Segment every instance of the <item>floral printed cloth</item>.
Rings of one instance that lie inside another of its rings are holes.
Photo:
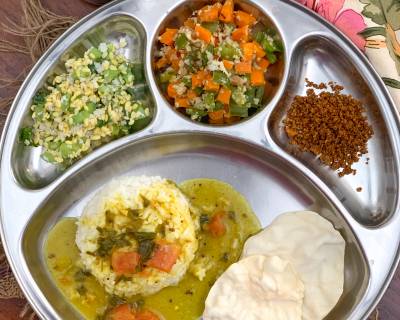
[[[366,55],[382,78],[392,96],[395,103],[400,112],[400,0],[296,0],[314,11],[333,24],[351,39]]]

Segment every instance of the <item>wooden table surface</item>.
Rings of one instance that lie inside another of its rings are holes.
[[[378,307],[380,320],[400,320],[400,269],[399,267],[393,280]],[[82,17],[97,8],[81,0],[42,0],[43,5],[58,14],[78,17]],[[0,53],[0,77],[16,77],[24,68],[30,64],[30,58],[22,54],[8,53]],[[26,302],[22,299],[0,299],[0,320],[12,320],[21,319],[21,312]],[[18,0],[0,0],[0,22],[5,22],[5,17],[15,21],[19,21],[22,14],[20,3]],[[0,98],[11,96],[16,91],[11,88],[0,88]],[[0,110],[0,133],[4,124],[6,111]],[[8,36],[1,29],[0,37],[13,41],[18,42],[17,38]]]

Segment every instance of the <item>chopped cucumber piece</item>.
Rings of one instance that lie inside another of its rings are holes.
[[[49,152],[50,151],[46,151],[40,156],[46,161],[52,163],[56,163],[54,155]]]
[[[71,155],[79,150],[79,145],[76,143],[62,143],[59,150],[61,155],[64,159],[70,158]]]
[[[66,94],[61,97],[61,107],[63,111],[65,111],[69,108],[71,99],[71,95],[70,94]]]
[[[102,55],[101,51],[94,47],[92,47],[89,51],[88,55],[92,60],[97,61],[97,62],[101,60],[102,56]]]
[[[76,124],[80,124],[84,123],[85,120],[89,117],[91,113],[89,111],[85,110],[78,112],[77,114],[73,116],[73,123]]]
[[[119,76],[119,71],[115,69],[109,69],[105,70],[103,74],[104,74],[104,80],[107,82],[111,82]]]

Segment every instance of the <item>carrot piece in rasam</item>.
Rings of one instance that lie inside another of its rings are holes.
[[[135,272],[140,260],[140,255],[136,252],[129,252],[115,251],[112,253],[111,260],[111,265],[113,269],[114,272],[118,275],[134,273]]]
[[[152,257],[146,264],[147,266],[155,268],[169,273],[176,262],[179,256],[180,252],[180,246],[172,243],[161,242],[156,245],[156,248]]]
[[[115,307],[107,314],[106,319],[109,320],[136,320],[135,311],[129,304],[125,303],[126,304],[121,304]]]
[[[210,221],[207,226],[207,229],[209,232],[213,237],[219,237],[223,236],[226,232],[226,227],[223,221],[224,216],[225,216],[224,212],[218,212],[213,215]]]
[[[148,310],[143,310],[136,313],[135,320],[160,320],[160,318],[154,313]]]

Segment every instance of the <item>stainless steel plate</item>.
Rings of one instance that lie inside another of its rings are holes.
[[[346,221],[335,207],[320,190],[313,185],[307,178],[283,159],[268,150],[246,143],[234,138],[207,133],[183,133],[165,134],[142,139],[124,146],[91,163],[72,177],[66,179],[43,201],[28,223],[22,237],[22,259],[29,270],[25,281],[33,292],[41,291],[46,298],[46,305],[51,307],[53,312],[63,319],[79,319],[78,314],[65,302],[46,269],[43,250],[44,242],[49,229],[63,216],[80,216],[84,206],[98,188],[114,177],[122,175],[159,175],[178,181],[200,177],[208,177],[218,179],[229,183],[245,196],[258,216],[263,226],[268,225],[276,216],[285,211],[311,209],[320,212],[333,222],[343,235],[347,242],[346,253],[346,278],[343,298],[328,318],[333,319],[346,319],[354,306],[360,301],[368,285],[369,277],[368,265],[358,242]],[[46,313],[45,317],[50,317],[51,313]]]
[[[285,45],[284,62],[272,97],[264,109],[247,121],[227,127],[214,127],[193,123],[183,118],[170,108],[157,88],[151,68],[151,53],[160,27],[170,18],[179,14],[185,5],[183,0],[144,1],[124,0],[111,3],[85,18],[63,35],[42,58],[27,78],[15,100],[2,138],[0,182],[2,239],[13,270],[22,288],[35,309],[41,317],[49,319],[75,319],[80,317],[69,304],[65,303],[51,280],[43,260],[43,242],[48,231],[61,216],[80,214],[82,207],[93,192],[112,177],[124,174],[140,174],[163,175],[180,181],[188,178],[209,177],[223,180],[230,183],[246,196],[265,227],[278,214],[288,210],[310,208],[318,211],[334,223],[347,241],[346,255],[345,292],[335,308],[326,319],[365,319],[385,290],[398,263],[400,238],[399,171],[400,160],[399,121],[395,108],[382,82],[364,57],[345,37],[319,18],[294,2],[274,0],[240,1],[245,6],[252,5],[257,13],[266,15],[265,20],[277,27]],[[61,66],[60,62],[65,55],[73,54],[107,39],[113,41],[123,34],[127,36],[129,44],[126,55],[131,58],[145,60],[147,77],[156,106],[153,122],[142,131],[110,143],[96,150],[65,171],[41,161],[38,149],[22,149],[17,140],[19,128],[29,119],[28,110],[32,96],[47,76]],[[341,178],[321,165],[309,155],[292,155],[282,128],[282,119],[294,95],[304,92],[303,80],[306,75],[314,81],[335,80],[345,85],[346,90],[364,102],[368,110],[368,115],[376,134],[369,144],[369,165],[358,163],[358,175]],[[360,185],[364,192],[358,193],[354,190]]]

